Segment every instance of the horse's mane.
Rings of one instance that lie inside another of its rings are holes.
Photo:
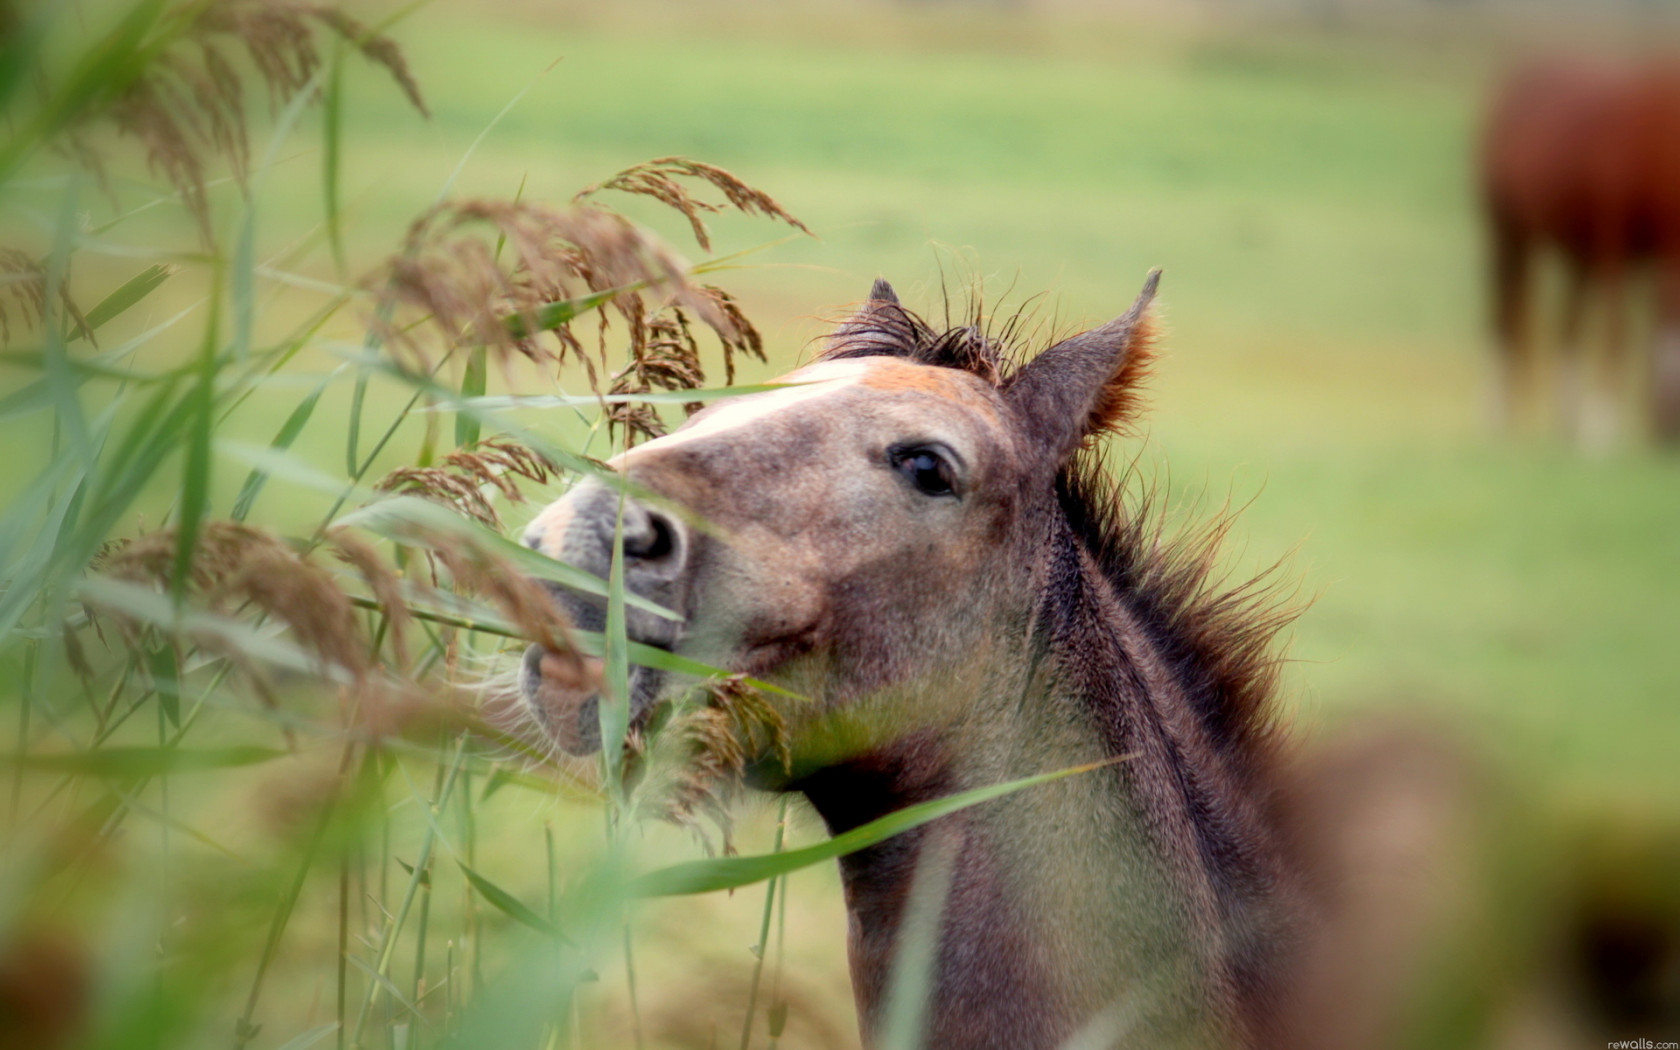
[[[1272,701],[1281,661],[1274,641],[1301,610],[1280,595],[1276,567],[1234,584],[1219,571],[1219,554],[1236,516],[1228,510],[1168,535],[1166,509],[1157,489],[1140,481],[1134,459],[1116,473],[1101,444],[1081,449],[1056,477],[1056,496],[1074,535],[1144,625],[1161,656],[1172,663],[1211,742],[1246,772],[1252,772],[1275,738],[1276,714]],[[1002,388],[1033,354],[1025,352],[1026,337],[1043,327],[1028,308],[1003,317],[985,317],[976,296],[967,323],[938,329],[895,302],[873,301],[838,326],[822,356],[826,359],[892,355],[924,364],[964,370]],[[1125,365],[1127,388],[1121,392],[1129,407],[1136,400],[1135,384],[1148,370],[1150,352],[1145,337]]]

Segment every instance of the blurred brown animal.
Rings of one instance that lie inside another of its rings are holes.
[[[74,1045],[85,1026],[94,976],[90,961],[78,943],[60,931],[28,926],[0,933],[0,1050],[53,1050]]]
[[[1540,367],[1530,318],[1536,259],[1550,249],[1562,261],[1566,287],[1559,338],[1558,395],[1564,422],[1584,444],[1601,446],[1615,439],[1622,426],[1618,416],[1635,368],[1648,361],[1648,374],[1636,382],[1649,390],[1651,428],[1661,441],[1680,441],[1680,63],[1664,61],[1631,66],[1555,62],[1531,65],[1510,76],[1492,106],[1481,143],[1481,189],[1491,241],[1494,323],[1499,345],[1498,412],[1508,425],[1530,409],[1537,391]],[[1654,286],[1656,333],[1649,354],[1628,355],[1629,282],[1647,270]],[[1585,317],[1594,299],[1602,310],[1605,333],[1594,362],[1582,338]]]
[[[1280,784],[1279,804],[1297,868],[1307,874],[1314,919],[1287,962],[1286,993],[1268,1050],[1564,1050],[1582,1046],[1651,1045],[1680,1031],[1680,821],[1648,805],[1572,799],[1520,784],[1460,732],[1437,720],[1392,714],[1354,716],[1295,751]]]

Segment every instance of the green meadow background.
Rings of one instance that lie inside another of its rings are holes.
[[[1591,458],[1550,436],[1498,437],[1487,422],[1488,348],[1471,160],[1477,113],[1512,44],[1498,29],[1427,22],[1400,32],[1197,9],[867,4],[474,4],[435,0],[393,27],[434,113],[421,120],[379,72],[348,66],[343,195],[350,274],[395,252],[411,219],[443,193],[556,201],[647,157],[683,155],[723,166],[770,192],[817,236],[728,215],[713,222],[718,254],[758,247],[726,281],[764,332],[771,362],[745,371],[749,383],[806,361],[828,322],[885,276],[909,306],[936,315],[980,287],[992,311],[1035,310],[1043,332],[1069,332],[1122,312],[1153,265],[1164,268],[1162,352],[1141,437],[1116,443],[1188,518],[1241,504],[1228,564],[1239,577],[1279,562],[1307,607],[1292,630],[1280,705],[1304,740],[1371,714],[1434,725],[1463,739],[1533,807],[1680,819],[1680,455],[1633,443]],[[763,899],[757,890],[645,906],[636,917],[641,1022],[654,1046],[664,1031],[737,1038]],[[341,280],[323,243],[317,115],[309,113],[256,193],[264,327],[288,329]],[[855,1046],[837,876],[825,865],[790,878],[785,986],[797,1046]],[[546,827],[561,865],[600,836],[595,809],[504,789],[478,807],[479,869],[530,901],[543,896]],[[269,983],[257,1047],[279,1047],[331,1013],[334,919],[325,879],[299,912]],[[258,836],[248,807],[276,785],[256,773],[175,799],[185,816],[234,846]],[[227,436],[266,442],[311,383],[338,361],[313,349],[296,360],[297,394],[253,401]],[[340,477],[349,376],[330,389],[295,451]],[[319,495],[275,478],[252,518],[281,531],[309,528],[325,506]],[[20,493],[39,462],[21,424],[4,423],[0,496]],[[72,286],[94,296],[133,274],[133,259],[110,253],[79,258]],[[206,1021],[200,1046],[224,1045],[250,973],[249,956],[227,962],[229,1010]],[[581,391],[579,378],[521,366],[491,381],[514,392]],[[585,1020],[624,1032],[623,975],[606,975]],[[183,219],[161,208],[112,234],[124,244],[181,235]],[[768,846],[773,805],[747,801],[738,843],[744,853]],[[628,198],[614,202],[699,258],[680,222]],[[631,836],[650,857],[694,850],[680,832],[646,827]],[[211,499],[225,511],[249,464],[218,460]],[[372,476],[412,460],[423,425],[407,423]],[[260,942],[267,912],[229,910],[228,935]],[[194,293],[167,284],[145,307],[155,320],[190,304]],[[555,412],[524,421],[569,441],[582,429]],[[409,391],[374,380],[372,411],[394,411]],[[146,353],[186,360],[195,340],[186,333]],[[795,810],[793,842],[821,837],[815,818]],[[22,222],[53,199],[45,190],[0,221]],[[349,315],[325,335],[360,340]],[[413,805],[392,811],[411,831],[422,819]],[[144,955],[140,929],[117,940]]]
[[[456,10],[438,3],[408,19],[400,33],[436,113],[422,123],[382,84],[355,91],[346,191],[360,251],[369,252],[435,194],[469,143],[517,96],[462,170],[456,192],[560,198],[642,158],[679,153],[722,165],[768,189],[815,230],[751,257],[760,267],[733,280],[767,334],[773,375],[807,359],[825,324],[883,275],[916,307],[936,314],[978,280],[1000,312],[1028,305],[1061,332],[1120,313],[1151,266],[1162,266],[1165,337],[1144,441],[1119,448],[1206,508],[1247,503],[1236,532],[1239,573],[1285,558],[1312,604],[1295,629],[1285,702],[1306,730],[1370,706],[1451,718],[1549,784],[1643,799],[1680,790],[1680,459],[1637,446],[1587,459],[1555,439],[1503,440],[1487,425],[1488,349],[1471,155],[1478,110],[1504,51],[1495,42],[1177,18],[932,7],[668,5],[613,13],[580,7]],[[273,227],[316,217],[313,161],[302,157],[303,192],[274,196]],[[777,234],[760,222],[721,220],[718,251],[751,247]],[[682,227],[625,202],[678,240]]]

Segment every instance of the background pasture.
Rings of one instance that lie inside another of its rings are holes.
[[[473,72],[438,88],[432,126],[404,117],[394,95],[369,91],[354,124],[367,218],[410,215],[456,158],[455,148],[528,84],[531,91],[491,133],[463,175],[463,190],[559,195],[644,157],[668,152],[708,158],[768,186],[820,234],[771,249],[740,288],[770,335],[772,376],[803,358],[822,323],[884,275],[925,311],[978,276],[1007,309],[1028,299],[1061,330],[1115,313],[1149,265],[1163,266],[1167,332],[1143,462],[1168,467],[1176,491],[1251,503],[1238,527],[1250,568],[1289,554],[1315,604],[1296,629],[1291,699],[1309,723],[1367,704],[1440,708],[1509,743],[1538,776],[1639,795],[1680,786],[1680,765],[1664,760],[1680,733],[1680,662],[1669,657],[1680,618],[1680,463],[1642,449],[1591,462],[1556,444],[1497,441],[1484,425],[1483,286],[1470,157],[1478,108],[1499,52],[1459,40],[1411,40],[1177,19],[934,8],[690,9],[671,4],[614,16],[577,9],[553,18],[531,8],[492,21],[431,9],[404,36],[417,68]],[[761,229],[729,222],[733,245],[755,244]]]
[[[440,194],[556,201],[647,157],[682,154],[723,166],[771,192],[818,235],[771,244],[724,277],[764,332],[770,361],[746,369],[744,383],[775,376],[806,357],[825,322],[885,275],[911,307],[937,313],[979,285],[995,310],[1035,309],[1049,331],[1067,331],[1121,311],[1149,266],[1163,266],[1166,332],[1145,439],[1119,445],[1188,517],[1238,502],[1231,572],[1252,573],[1281,558],[1311,604],[1295,628],[1281,703],[1308,740],[1371,711],[1451,728],[1545,827],[1593,816],[1664,829],[1680,818],[1680,459],[1636,446],[1587,460],[1557,442],[1493,438],[1481,415],[1486,340],[1470,153],[1478,106],[1514,31],[1510,23],[1408,22],[1403,33],[1246,7],[1100,9],[1100,5],[458,4],[437,0],[393,26],[433,112],[421,120],[375,69],[345,65],[341,191],[348,274],[361,273],[397,249],[408,223]],[[281,810],[289,778],[257,768],[180,779],[167,813],[243,857],[236,891],[216,892],[227,858],[177,832],[173,872],[215,905],[189,944],[202,985],[177,1017],[151,1018],[174,1046],[227,1046],[297,844]],[[348,828],[362,856],[398,860],[358,868],[349,924],[376,944],[420,839],[435,833],[523,901],[540,901],[601,843],[599,807],[478,781],[460,788],[471,803],[426,820],[450,759],[448,746],[397,756],[383,824]],[[701,1045],[738,1039],[765,901],[755,889],[639,906],[632,921],[638,1016],[618,957],[580,1000],[581,1045]],[[342,279],[321,234],[319,114],[309,112],[254,190],[258,259],[285,258],[259,285],[258,337],[290,330]],[[854,1045],[837,878],[818,866],[785,881],[785,959],[773,1001],[787,1003],[787,1046]],[[331,1045],[340,890],[327,868],[309,875],[266,978],[252,1047]],[[98,906],[68,887],[49,918],[97,962],[88,1003],[117,1017],[175,900],[137,873],[101,874]],[[530,950],[504,912],[440,872],[430,968],[422,947],[414,982],[521,990],[505,973]],[[132,274],[139,258],[191,244],[186,219],[166,204],[113,234],[126,251],[79,255],[71,290],[91,302]],[[311,345],[288,368],[301,378],[253,400],[217,437],[266,443],[334,357]],[[338,478],[353,388],[330,384],[295,456]],[[43,460],[39,419],[0,419],[0,494],[20,499]],[[283,533],[308,532],[331,500],[275,477],[251,518]],[[6,191],[5,229],[36,237],[54,201],[49,160]],[[623,833],[636,863],[646,867],[696,853],[687,834],[651,825]],[[364,1045],[435,1045],[445,1034],[393,1007],[390,995]],[[581,379],[522,366],[490,378],[491,391],[578,392]],[[719,255],[780,237],[762,221],[726,215],[713,222]],[[414,462],[427,425],[419,414],[402,423],[369,476]],[[775,807],[748,800],[736,839],[745,853],[769,847]],[[163,521],[174,497],[173,474],[137,503],[121,534]],[[250,463],[222,457],[211,470],[211,505],[226,511]],[[562,444],[585,440],[581,422],[553,411],[518,417]],[[143,308],[157,320],[193,303],[197,286],[173,278]],[[611,203],[683,244],[684,223],[635,199]],[[9,649],[0,682],[6,705],[23,704],[24,650]],[[369,415],[390,418],[411,390],[375,377]],[[193,335],[146,347],[152,368],[191,359]],[[322,339],[360,340],[358,317],[332,318]],[[795,807],[792,841],[816,840],[821,829]],[[156,1045],[94,1024],[101,1045]],[[211,192],[230,215],[243,205],[227,184]],[[13,361],[0,394],[31,377]],[[124,184],[129,207],[148,191]]]

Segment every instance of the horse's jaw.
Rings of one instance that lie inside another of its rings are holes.
[[[542,730],[566,753],[580,757],[601,750],[600,706],[604,688],[604,664],[600,658],[550,652],[535,644],[528,648],[521,663],[519,687],[524,706]],[[630,726],[645,722],[669,687],[668,675],[657,669],[633,664],[629,667],[627,680],[630,703]]]

